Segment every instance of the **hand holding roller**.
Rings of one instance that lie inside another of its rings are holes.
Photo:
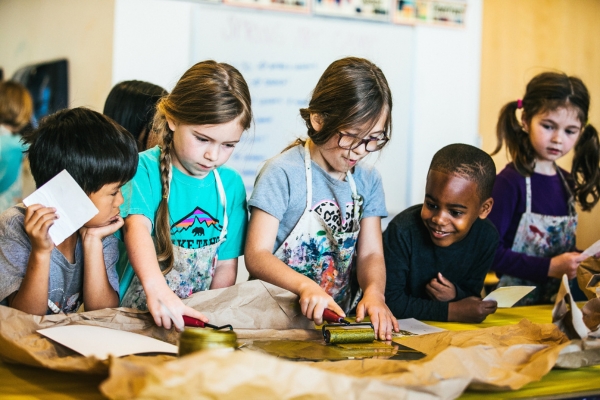
[[[189,316],[183,315],[183,318],[185,326],[192,327],[197,327],[204,328],[206,327],[211,328],[216,330],[220,330],[225,328],[229,328],[229,330],[233,330],[233,329],[232,325],[224,325],[219,327]]]

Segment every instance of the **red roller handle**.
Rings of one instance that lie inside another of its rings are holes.
[[[200,320],[189,316],[183,315],[183,318],[185,326],[196,327],[204,328],[205,327],[205,323],[204,322]]]
[[[336,313],[329,309],[325,309],[323,313],[323,319],[329,323],[339,323],[348,324],[350,323]]]

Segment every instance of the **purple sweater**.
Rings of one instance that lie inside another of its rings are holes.
[[[493,191],[494,204],[491,212],[488,217],[496,227],[500,235],[500,239],[492,269],[500,274],[505,274],[541,283],[547,281],[550,262],[549,257],[537,257],[511,251],[521,216],[526,211],[526,194],[525,177],[518,173],[513,163],[509,163],[497,176]],[[569,212],[568,204],[569,194],[558,174],[551,176],[534,173],[531,177],[532,205],[532,213],[557,216],[566,216]],[[561,169],[564,176],[572,188],[572,181],[569,173]]]

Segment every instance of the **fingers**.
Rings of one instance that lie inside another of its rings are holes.
[[[209,320],[205,315],[194,309],[186,305],[184,310],[183,315],[189,316],[200,320],[204,322],[209,322]],[[183,323],[183,318],[182,321]]]
[[[438,273],[438,279],[441,284],[446,287],[450,287],[454,285],[441,274],[441,273],[442,272]]]
[[[363,302],[361,302],[357,305],[356,310],[356,322],[360,322],[364,319],[366,311],[365,306]]]

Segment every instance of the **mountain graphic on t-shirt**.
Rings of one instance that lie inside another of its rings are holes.
[[[223,227],[219,224],[219,220],[216,219],[208,213],[199,207],[196,207],[195,209],[177,222],[171,226],[171,233],[173,234],[193,229],[193,233],[199,235],[204,236],[205,234],[203,226],[209,227],[213,227],[219,231],[221,231]]]

